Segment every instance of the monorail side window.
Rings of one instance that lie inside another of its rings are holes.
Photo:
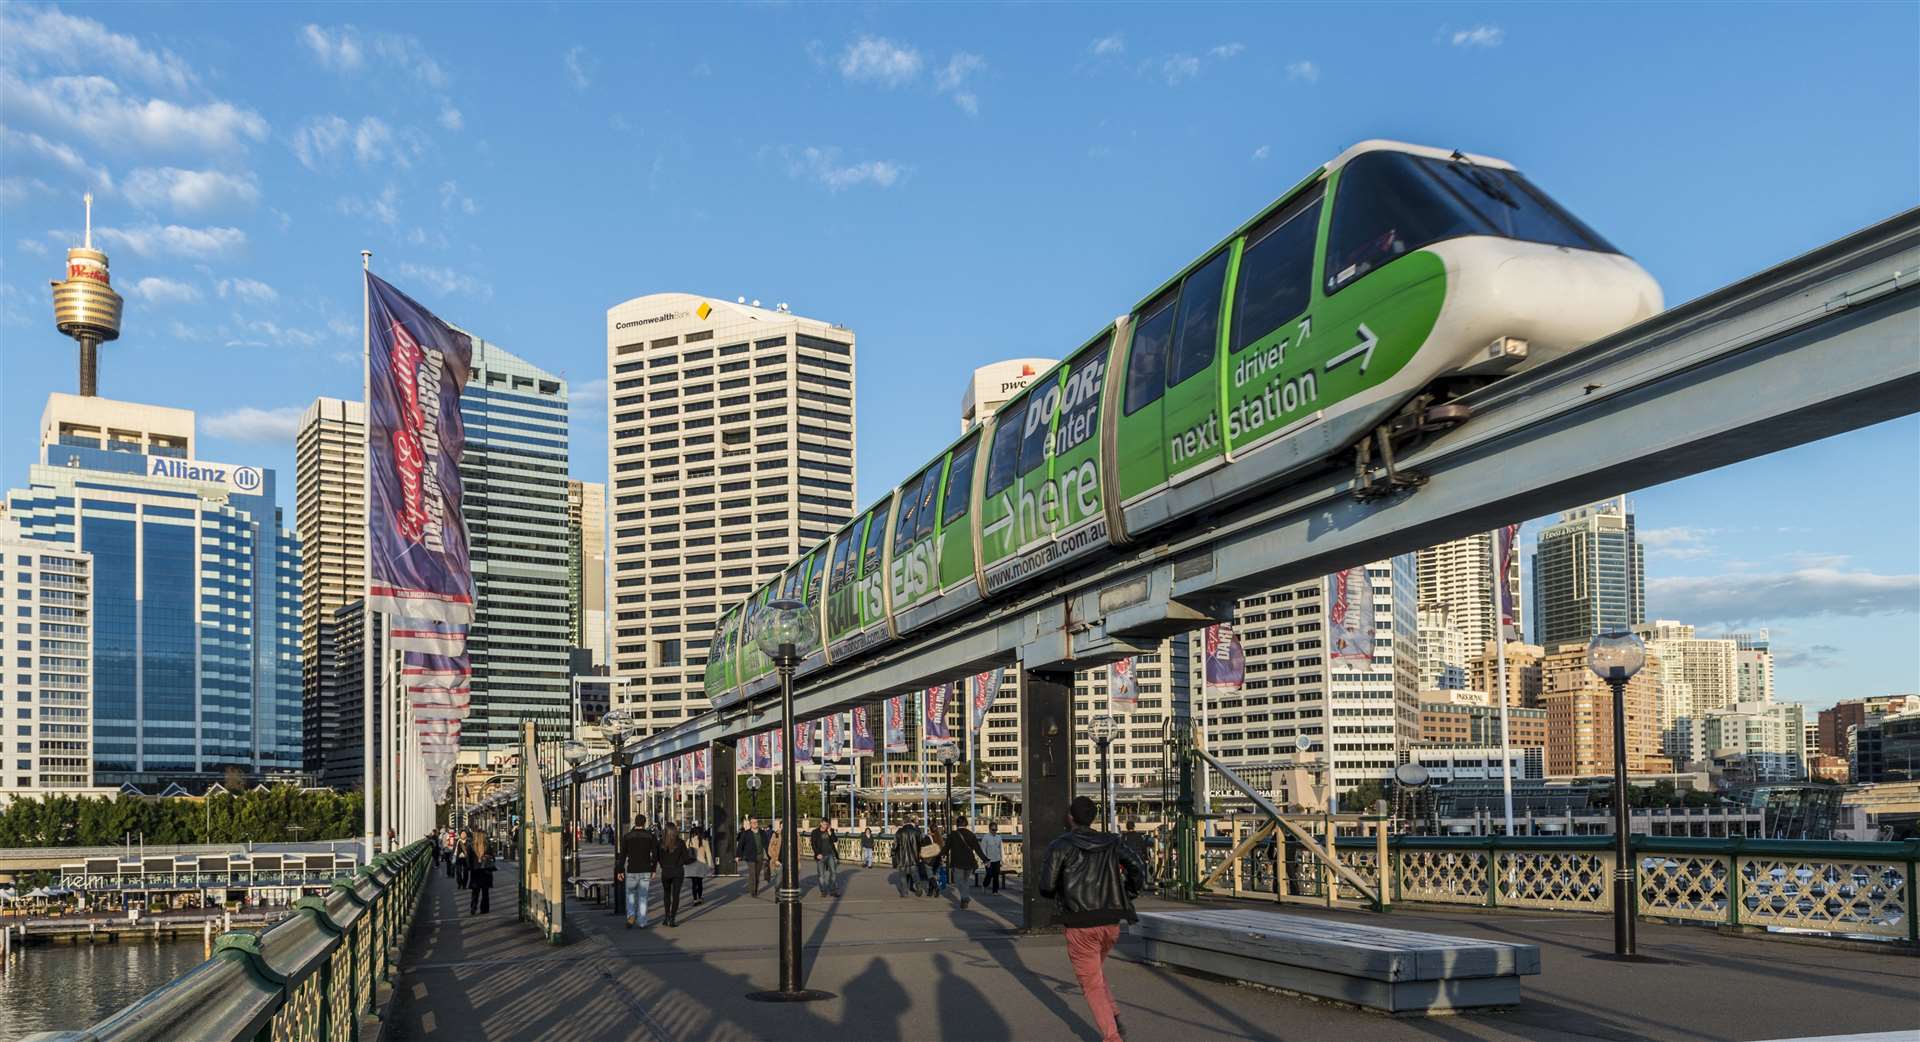
[[[1223,249],[1184,280],[1181,290],[1177,329],[1167,381],[1169,387],[1175,386],[1210,367],[1218,348],[1219,315],[1229,253]]]
[[[932,534],[938,507],[936,502],[942,468],[941,462],[937,462],[926,471],[918,492],[918,500],[914,536],[916,540],[926,538]]]
[[[1232,350],[1238,352],[1306,311],[1310,298],[1316,238],[1321,211],[1322,189],[1316,186],[1310,192],[1281,210],[1250,235],[1243,253],[1237,281]]]
[[[884,535],[888,512],[891,508],[891,501],[883,500],[881,504],[874,508],[867,526],[868,534],[862,558],[862,575],[875,575],[879,573],[882,561]]]
[[[1177,299],[1177,290],[1143,309],[1132,335],[1124,410],[1128,415],[1159,399],[1165,391],[1166,357],[1172,338]]]
[[[925,476],[924,472],[902,486],[899,498],[899,507],[893,539],[893,545],[898,549],[904,549],[914,541],[916,521],[920,498],[920,488]]]
[[[969,509],[971,489],[979,439],[977,434],[968,439],[963,446],[954,453],[949,467],[942,512],[943,525],[951,525]]]
[[[996,495],[1010,485],[1017,476],[1020,440],[1020,424],[1026,409],[1026,397],[1009,407],[1003,406],[999,412],[990,456],[985,495],[990,496]]]

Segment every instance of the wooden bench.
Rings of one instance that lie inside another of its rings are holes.
[[[1142,939],[1148,961],[1395,1014],[1432,1014],[1514,1005],[1520,1001],[1520,976],[1541,973],[1537,946],[1495,942],[1254,910],[1211,909],[1142,913],[1135,931]]]
[[[606,904],[611,885],[610,880],[600,879],[592,879],[576,877],[574,881],[577,897],[589,900],[596,906]]]

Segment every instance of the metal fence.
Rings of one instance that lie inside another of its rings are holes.
[[[1920,841],[1888,843],[1635,836],[1632,841],[1636,882],[1632,897],[1639,918],[1920,942]],[[1389,841],[1388,867],[1393,901],[1600,913],[1613,912],[1612,874],[1615,861],[1612,837],[1472,837],[1398,836]],[[1216,892],[1236,897],[1331,904],[1360,897],[1345,883],[1329,892],[1328,874],[1300,844],[1284,844],[1284,873],[1276,873],[1276,847],[1269,841],[1243,853],[1222,877]],[[1380,867],[1373,837],[1340,836],[1335,847],[1340,861],[1369,883],[1377,885]],[[1208,871],[1222,863],[1233,848],[1228,836],[1208,839],[1203,859]]]
[[[371,865],[333,883],[326,897],[310,896],[295,903],[296,914],[262,932],[238,931],[220,936],[211,959],[90,1028],[30,1035],[24,1042],[214,1042],[256,1040],[279,1042],[358,1042],[362,1018],[376,1015],[378,985],[392,980],[394,960],[409,934],[432,859],[426,842],[418,842],[400,851],[375,857]]]

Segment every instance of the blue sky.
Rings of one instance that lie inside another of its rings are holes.
[[[1659,278],[1674,303],[1915,205],[1920,189],[1920,93],[1911,71],[1920,10],[1912,5],[1603,6],[673,6],[9,5],[0,11],[0,480],[23,483],[45,393],[74,388],[74,349],[51,328],[46,283],[79,233],[81,190],[96,192],[96,231],[128,302],[123,339],[104,348],[102,393],[199,409],[204,457],[276,466],[291,510],[292,425],[313,396],[359,394],[358,250],[373,249],[378,271],[442,314],[573,381],[575,473],[604,481],[604,309],[663,289],[755,298],[854,327],[860,339],[858,426],[863,500],[906,473],[950,438],[966,374],[987,360],[1065,352],[1306,172],[1359,138],[1394,137],[1507,157]],[[1772,626],[1782,695],[1812,702],[1920,687],[1919,422],[1909,418],[1634,495],[1649,548],[1650,612],[1704,627]]]

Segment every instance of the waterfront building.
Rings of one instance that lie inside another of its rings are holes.
[[[1828,755],[1851,759],[1850,735],[1857,729],[1865,726],[1878,717],[1920,711],[1920,694],[1890,694],[1866,698],[1841,700],[1818,713],[1819,751]]]
[[[1757,783],[1793,782],[1806,778],[1805,724],[1803,707],[1796,703],[1751,703],[1737,703],[1703,712],[1687,722],[1689,726],[1688,743],[1683,755],[1675,758],[1686,763],[1721,763],[1737,758],[1742,780]]]
[[[1670,620],[1656,620],[1633,628],[1660,663],[1660,688],[1656,710],[1665,754],[1682,763],[1704,755],[1695,742],[1700,732],[1692,721],[1729,707],[1740,701],[1735,640],[1696,637],[1694,626]]]
[[[460,465],[463,510],[469,531],[476,609],[466,645],[472,667],[470,715],[461,728],[462,757],[491,761],[518,749],[522,720],[534,720],[539,742],[565,740],[570,729],[572,695],[568,464],[568,392],[564,380],[471,333],[473,346],[470,375],[459,404],[467,441]]]
[[[273,470],[200,459],[194,454],[194,413],[186,410],[57,393],[50,396],[41,421],[40,461],[30,468],[28,486],[10,491],[7,510],[25,536],[92,554],[93,758],[96,785],[206,784],[224,778],[231,767],[256,775],[300,770],[303,762],[299,632],[300,548],[294,533],[283,527]]]
[[[1609,685],[1589,669],[1586,659],[1587,644],[1583,642],[1555,646],[1542,661],[1543,702],[1547,713],[1547,772],[1552,777],[1574,777],[1609,774],[1613,769],[1613,697]],[[1635,774],[1664,773],[1672,769],[1671,760],[1663,755],[1656,715],[1660,666],[1657,655],[1649,652],[1645,667],[1625,684],[1628,770]]]
[[[660,293],[631,299],[608,309],[606,330],[610,407],[609,458],[612,525],[613,673],[631,678],[624,691],[644,733],[670,728],[705,710],[704,668],[713,627],[720,614],[853,517],[857,458],[854,432],[855,334],[844,326],[793,314],[782,305],[771,308],[680,293]]]
[[[1461,702],[1423,699],[1420,706],[1419,744],[1423,746],[1500,746],[1500,714],[1497,706]],[[1547,713],[1545,709],[1510,707],[1508,711],[1508,745],[1513,748],[1546,748],[1548,736]]]
[[[589,651],[591,665],[605,667],[611,662],[607,612],[606,487],[603,483],[568,480],[569,628],[572,647]]]
[[[1508,642],[1504,650],[1507,699],[1510,706],[1541,707],[1541,663],[1545,654],[1543,647],[1514,640]],[[1483,652],[1468,662],[1467,689],[1483,691],[1496,698],[1500,687],[1500,665],[1496,648],[1490,646]]]
[[[1575,641],[1584,642],[1608,628],[1628,628],[1644,621],[1645,599],[1644,550],[1636,541],[1634,516],[1624,497],[1570,511],[1540,533],[1534,558],[1532,608],[1536,643],[1549,647]]]
[[[6,728],[0,747],[0,793],[14,794],[87,789],[93,787],[92,712],[93,561],[91,553],[66,545],[22,538],[17,521],[0,516],[0,637],[4,637],[5,660],[0,662],[0,717]]]
[[[1867,723],[1857,728],[1851,765],[1852,779],[1855,784],[1875,784],[1891,782],[1912,782],[1920,779],[1920,711],[1908,710],[1902,712],[1870,716]]]
[[[1423,601],[1419,608],[1419,685],[1422,691],[1465,689],[1467,684],[1468,641],[1453,618],[1451,609],[1444,603]]]
[[[326,785],[358,784],[361,691],[341,692],[336,682],[334,618],[341,607],[362,597],[365,574],[365,422],[362,402],[320,397],[305,409],[296,437],[296,528],[303,552],[301,579],[301,638],[304,769]],[[353,768],[348,772],[341,757],[350,755]],[[350,743],[345,739],[349,729],[356,739]]]
[[[1727,633],[1724,637],[1735,642],[1738,691],[1737,702],[1772,702],[1774,698],[1774,676],[1769,631],[1762,629],[1757,631]]]
[[[1428,769],[1430,784],[1443,785],[1455,782],[1492,780],[1497,783],[1502,777],[1502,752],[1498,742],[1493,743],[1444,747],[1415,747],[1406,752],[1406,762],[1418,764]],[[1543,747],[1510,745],[1505,762],[1514,780],[1539,781],[1545,778]]]

